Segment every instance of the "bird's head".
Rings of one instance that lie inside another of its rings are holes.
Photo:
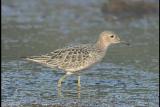
[[[98,45],[102,48],[106,48],[111,44],[123,43],[127,45],[129,45],[129,43],[124,41],[121,41],[118,35],[113,32],[109,31],[103,31],[100,35],[98,42],[97,40]]]

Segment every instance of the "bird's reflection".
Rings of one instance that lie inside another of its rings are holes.
[[[81,96],[81,87],[77,86],[77,96],[79,100]]]
[[[81,87],[79,82],[76,84],[78,84],[77,87],[77,98],[79,99],[81,96]],[[58,97],[60,98],[63,98],[64,97],[62,91],[62,86],[58,86],[58,91],[57,89],[58,93]]]

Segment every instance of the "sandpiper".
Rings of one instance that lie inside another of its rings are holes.
[[[101,61],[105,55],[108,48],[111,44],[123,43],[129,45],[128,42],[122,41],[120,39],[116,33],[109,31],[105,31],[100,34],[98,39],[96,43],[92,44],[83,44],[75,46],[62,48],[63,49],[58,49],[54,51],[47,54],[42,55],[38,56],[32,56],[25,59],[42,64],[49,67],[59,69],[64,70],[66,74],[59,79],[58,83],[58,87],[62,87],[61,86],[62,81],[66,78],[67,75],[78,73],[83,70]],[[78,75],[78,85],[80,88],[80,75]]]

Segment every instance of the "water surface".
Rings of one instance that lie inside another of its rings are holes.
[[[105,1],[87,0],[70,0],[66,1],[52,0],[45,1],[41,0],[37,1],[29,0],[11,0],[13,1],[3,0],[2,3],[2,66],[1,64],[2,72],[2,105],[6,106],[17,105],[25,106],[36,105],[73,106],[108,107],[112,106],[121,107],[142,106],[152,107],[158,107],[159,91],[158,87],[159,85],[158,78],[159,68],[159,27],[158,22],[159,24],[158,14],[147,15],[143,17],[130,19],[109,21],[105,20],[101,11],[101,7]],[[126,40],[130,42],[132,46],[118,45],[114,45],[110,47],[107,54],[102,62],[88,70],[83,72],[81,78],[81,89],[77,90],[77,77],[74,75],[66,78],[62,86],[61,92],[62,96],[58,96],[57,80],[65,73],[62,71],[56,71],[38,64],[32,63],[20,58],[21,56],[40,55],[71,44],[95,42],[98,37],[99,33],[104,30],[111,30],[119,34],[119,35],[122,40]]]

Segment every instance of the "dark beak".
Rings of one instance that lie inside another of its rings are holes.
[[[128,42],[124,41],[120,41],[120,43],[124,44],[129,46],[131,44]]]

